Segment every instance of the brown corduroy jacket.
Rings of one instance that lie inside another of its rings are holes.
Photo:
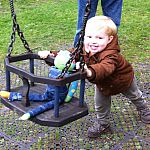
[[[96,84],[98,88],[103,94],[107,96],[114,95],[119,93],[124,92],[129,88],[132,82],[134,77],[134,73],[133,69],[131,65],[120,53],[120,48],[118,42],[118,38],[116,34],[111,42],[107,46],[104,50],[91,56],[90,57],[90,53],[86,53],[84,50],[84,58],[86,63],[88,67],[92,72],[92,76],[89,78],[87,78],[90,82]],[[52,51],[55,56],[57,55],[58,51]],[[71,49],[70,52],[71,52],[75,49]]]
[[[118,39],[117,34],[112,41],[112,42],[108,44],[106,48],[102,51],[91,56],[90,55],[89,53],[85,53],[85,57],[86,63],[91,71],[92,71],[92,75],[88,80],[92,83],[96,84],[98,88],[103,94],[107,96],[112,95],[119,94],[117,93],[125,92],[130,86],[132,82],[134,77],[134,73],[133,69],[131,65],[120,53],[120,48],[118,44]]]

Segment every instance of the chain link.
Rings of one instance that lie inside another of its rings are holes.
[[[11,40],[9,45],[8,48],[8,52],[7,56],[10,56],[12,52],[13,48],[13,45],[15,41],[16,37],[16,30],[18,34],[18,35],[20,38],[23,44],[27,51],[27,53],[28,53],[32,52],[24,36],[22,31],[21,31],[18,23],[17,22],[16,15],[14,11],[14,9],[13,0],[8,1],[10,2],[10,6],[12,19],[13,22],[12,29],[11,39],[9,40]]]
[[[83,54],[83,43],[85,31],[86,23],[87,22],[90,11],[91,6],[90,1],[91,0],[89,0],[86,6],[85,10],[85,14],[83,20],[83,24],[80,32],[80,36],[77,44],[74,51],[71,53],[71,57],[68,62],[67,62],[65,67],[62,71],[60,76],[57,78],[62,78],[68,70],[71,65],[71,64],[76,57],[77,59],[77,55],[78,56],[80,63],[81,61],[80,65],[81,71],[84,71],[84,66],[85,64]],[[10,1],[11,17],[12,15],[13,24],[11,37],[11,41],[8,48],[8,52],[7,56],[10,56],[12,52],[13,48],[13,45],[15,41],[16,35],[16,30],[18,34],[18,35],[20,38],[22,42],[28,53],[32,52],[32,51],[29,46],[24,36],[22,31],[21,31],[18,23],[17,22],[16,15],[14,9],[13,0],[8,0]]]
[[[8,53],[7,56],[10,56],[12,52],[13,49],[13,44],[14,44],[16,38],[16,28],[15,25],[12,26],[12,34],[11,34],[11,40],[9,46],[8,46]],[[13,21],[13,24],[14,24],[14,21]],[[13,16],[14,17],[14,16]],[[13,20],[14,20],[14,19]]]
[[[80,33],[79,39],[74,51],[71,53],[71,57],[68,62],[67,62],[65,67],[62,71],[59,77],[58,75],[58,78],[63,78],[63,77],[68,70],[71,65],[71,64],[75,58],[79,57],[78,58],[80,62],[80,65],[81,71],[84,71],[84,67],[85,63],[83,53],[83,44],[85,32],[85,29],[88,18],[90,11],[91,7],[90,0],[89,0],[87,4],[85,9],[85,13],[83,21],[83,23]]]

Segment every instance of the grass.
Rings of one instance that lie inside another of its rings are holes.
[[[65,0],[57,1],[52,0],[50,1],[36,1],[36,5],[33,0],[29,0],[31,1],[23,1],[23,3],[20,1],[16,1],[15,5],[17,17],[18,25],[19,23],[20,27],[24,33],[24,35],[29,44],[32,49],[56,49],[61,45],[63,45],[67,43],[73,42],[74,35],[76,26],[77,6],[76,2],[72,0],[73,1],[63,1]],[[5,55],[7,51],[8,44],[10,40],[11,28],[11,19],[9,7],[9,4],[4,1],[2,1],[1,17],[2,16],[1,25],[0,23],[1,30],[0,30],[2,37],[4,37],[0,42],[1,43],[0,47],[1,53]],[[20,52],[22,51],[23,47],[18,36],[15,37],[17,37],[14,48],[15,52],[15,53]]]
[[[31,49],[42,50],[49,49],[53,49],[57,50],[65,45],[72,45],[75,32],[76,28],[77,14],[77,2],[73,0],[68,1],[66,0],[33,0],[15,0],[14,3],[15,7],[15,11],[17,15],[17,21],[20,27],[24,34],[25,38],[29,44]],[[121,25],[119,29],[119,37],[120,45],[122,52],[129,61],[133,63],[140,62],[144,62],[150,58],[150,54],[149,51],[150,47],[149,42],[149,21],[150,13],[149,7],[146,7],[150,4],[149,0],[142,1],[142,0],[131,1],[129,0],[124,0],[123,7],[122,16],[122,20]],[[5,0],[1,0],[0,9],[0,33],[1,37],[0,42],[0,60],[3,60],[7,52],[8,45],[10,41],[11,29],[12,24],[10,10],[9,6],[9,2]],[[16,40],[13,51],[13,54],[20,53],[26,51],[17,35]],[[97,15],[101,15],[100,3],[99,5]]]
[[[150,5],[150,1],[147,0],[143,2],[142,0],[133,1],[125,0],[124,2],[122,18],[122,22],[120,30],[120,33],[121,47],[123,51],[123,53],[131,62],[135,62],[135,63],[140,61],[144,62],[150,58],[150,52],[149,54],[150,46],[149,42],[150,36],[149,28],[150,20],[149,22],[150,12],[150,8],[146,6]]]

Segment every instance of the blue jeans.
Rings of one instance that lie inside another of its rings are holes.
[[[29,93],[29,100],[32,101],[53,101],[55,98],[55,90],[56,86],[54,85],[47,85],[47,87],[45,93],[41,94],[33,93]],[[66,85],[62,86],[58,86],[59,100],[60,101],[64,101],[68,92],[68,89]],[[55,68],[56,67],[51,67],[50,70],[48,77],[53,78],[57,78],[58,76],[59,74],[60,76],[61,71]],[[65,74],[66,77],[69,74]]]
[[[101,0],[101,4],[102,10],[104,16],[108,16],[109,17],[113,20],[117,27],[121,26],[120,25],[122,10],[122,4],[123,0]],[[88,1],[89,0],[78,0],[78,18],[76,34],[74,38],[74,47],[75,47],[78,41],[80,32],[82,27],[82,24],[85,12],[85,8]],[[98,0],[91,0],[91,10],[88,18],[94,17],[96,14],[98,2]]]
[[[47,88],[46,88],[44,93],[43,94],[33,93],[29,93],[29,100],[32,101],[53,101],[55,98],[55,92],[56,86],[54,85],[47,85]],[[63,102],[65,99],[67,95],[68,91],[68,89],[66,85],[62,86],[58,86],[59,100],[61,102]],[[52,78],[56,78],[60,75],[61,71],[54,67],[51,67],[50,70],[48,77]],[[21,93],[15,92],[10,92],[9,100],[12,101],[18,100],[22,100],[22,96],[23,97]],[[65,76],[70,75],[66,73]]]

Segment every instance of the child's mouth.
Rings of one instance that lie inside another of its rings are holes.
[[[89,47],[93,50],[97,50],[98,46],[91,46]]]

